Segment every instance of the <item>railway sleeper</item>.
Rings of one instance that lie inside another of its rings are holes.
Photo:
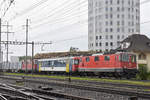
[[[67,99],[76,100],[93,100],[90,98],[86,98],[78,96],[70,95],[64,93],[60,93],[56,92],[46,91],[35,89],[32,90],[33,93],[42,94],[50,96],[58,97]]]

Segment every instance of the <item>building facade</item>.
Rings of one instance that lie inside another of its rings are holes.
[[[114,49],[120,46],[120,41],[121,41],[130,35],[140,33],[140,0],[88,0],[88,48],[89,50],[98,51],[108,51],[112,49]]]

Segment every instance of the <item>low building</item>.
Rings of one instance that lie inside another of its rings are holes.
[[[125,39],[121,42],[121,46],[120,49],[128,52],[132,52],[136,54],[137,58],[137,61],[138,65],[141,64],[145,65],[146,66],[147,66],[149,72],[150,70],[150,40],[147,36],[139,34],[134,34]]]

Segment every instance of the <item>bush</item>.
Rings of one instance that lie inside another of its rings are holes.
[[[137,79],[140,80],[147,80],[149,75],[148,76],[147,66],[143,64],[139,64],[139,68],[138,71],[139,71],[137,75],[136,76]]]

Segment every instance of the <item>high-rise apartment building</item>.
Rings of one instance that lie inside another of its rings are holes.
[[[120,40],[121,41],[130,35],[140,33],[140,0],[88,0],[88,46],[89,50],[100,51],[109,51],[109,50],[117,48],[120,44]]]

